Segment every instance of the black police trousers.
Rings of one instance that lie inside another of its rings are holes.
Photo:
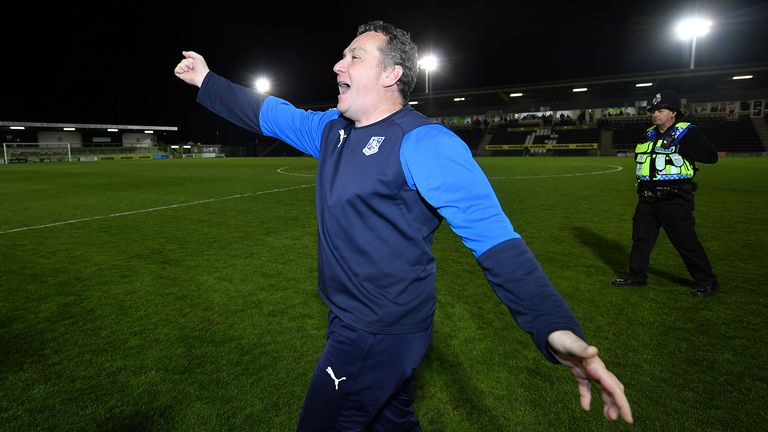
[[[689,273],[698,286],[717,283],[717,279],[702,245],[698,239],[695,229],[694,206],[694,192],[682,192],[666,194],[662,199],[646,199],[641,195],[638,201],[633,218],[633,231],[632,235],[633,243],[630,255],[630,265],[629,278],[647,283],[647,273],[650,262],[650,256],[659,234],[659,228],[663,227],[671,242],[683,260]]]

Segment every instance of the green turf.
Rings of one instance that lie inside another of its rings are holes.
[[[214,159],[210,160],[126,161],[0,166],[0,431],[293,431],[311,373],[324,341],[325,308],[315,292],[316,248],[314,201],[314,160],[307,158]],[[624,158],[531,158],[479,158],[508,215],[582,322],[590,341],[600,347],[603,360],[623,381],[637,421],[633,427],[604,421],[598,394],[592,413],[580,410],[576,385],[567,369],[547,364],[492,292],[472,256],[444,223],[437,233],[434,249],[438,259],[438,302],[433,343],[417,375],[416,407],[424,431],[762,431],[768,421],[765,270],[767,251],[768,158],[724,158],[715,166],[702,165],[697,196],[697,229],[721,282],[721,291],[711,299],[691,298],[689,278],[681,261],[663,233],[653,253],[649,286],[638,289],[616,289],[608,283],[626,268],[634,198],[633,160]]]

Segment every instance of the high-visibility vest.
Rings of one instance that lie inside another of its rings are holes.
[[[684,122],[675,123],[667,134],[659,134],[654,126],[647,129],[646,133],[648,141],[638,144],[635,150],[637,166],[636,173],[638,180],[672,180],[691,179],[695,176],[696,167],[690,162],[678,154],[680,140],[689,129],[697,126]]]

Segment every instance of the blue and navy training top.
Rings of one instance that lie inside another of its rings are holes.
[[[550,361],[556,362],[547,349],[547,336],[555,330],[570,330],[583,338],[578,322],[562,298],[555,290],[539,265],[504,213],[488,180],[473,158],[466,144],[449,129],[432,121],[408,106],[373,124],[357,127],[335,109],[319,112],[301,110],[276,97],[260,94],[209,72],[198,94],[198,102],[219,115],[246,129],[279,139],[318,159],[316,194],[318,233],[318,293],[330,309],[348,324],[373,333],[394,334],[418,332],[432,325],[435,307],[435,258],[431,251],[435,231],[444,218],[475,256],[495,292],[508,307],[519,325],[532,336],[537,346]]]

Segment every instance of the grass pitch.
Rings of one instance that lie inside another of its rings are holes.
[[[129,431],[294,430],[311,372],[324,343],[325,308],[315,292],[316,244],[313,176],[317,162],[308,158],[234,158],[209,160],[130,161],[0,166],[0,431]],[[710,300],[690,297],[690,281],[681,260],[662,233],[653,254],[648,287],[617,290],[609,282],[627,268],[634,203],[634,162],[627,158],[479,158],[506,212],[581,321],[591,343],[597,345],[607,366],[624,382],[637,422],[632,426],[604,421],[598,393],[588,414],[579,408],[577,386],[567,369],[547,364],[493,293],[472,256],[445,224],[437,232],[434,250],[438,260],[438,302],[432,346],[417,374],[416,407],[424,431],[687,431],[762,430],[768,422],[766,285],[768,158],[723,158],[717,165],[700,165],[696,228],[721,282],[721,291]]]

